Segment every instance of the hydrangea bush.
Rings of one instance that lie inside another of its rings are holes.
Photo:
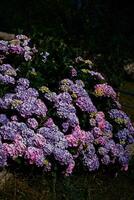
[[[38,88],[33,88],[31,82],[25,77],[20,77],[16,64],[11,65],[9,55],[14,57],[19,56],[23,62],[28,62],[35,58],[34,55],[38,52],[36,48],[29,46],[30,39],[23,35],[18,35],[14,41],[0,41],[0,83],[3,88],[8,87],[8,90],[4,90],[0,98],[0,167],[4,167],[19,159],[30,165],[35,165],[42,168],[45,171],[53,171],[56,165],[65,175],[69,175],[76,169],[79,164],[90,171],[97,171],[101,166],[116,165],[120,166],[122,170],[127,170],[131,155],[129,151],[129,145],[134,143],[134,128],[129,117],[121,110],[121,106],[118,99],[118,96],[112,87],[108,84],[103,75],[94,70],[94,66],[90,60],[85,60],[78,56],[71,66],[68,66],[69,75],[65,74],[65,78],[60,81],[55,88],[50,89],[48,85],[43,85]],[[49,55],[47,52],[39,54],[42,58],[43,63],[45,66]],[[51,79],[51,77],[45,77],[45,79]]]

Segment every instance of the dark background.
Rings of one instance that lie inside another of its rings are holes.
[[[15,33],[25,33],[36,39],[36,41],[41,40],[47,41],[51,36],[54,40],[61,41],[66,45],[70,52],[75,48],[76,56],[84,54],[88,57],[93,59],[102,73],[105,73],[109,80],[115,87],[119,87],[123,81],[128,78],[123,68],[127,63],[133,63],[134,53],[134,16],[133,12],[134,8],[131,1],[119,1],[115,0],[111,1],[107,0],[37,0],[25,0],[21,1],[15,0],[5,0],[0,2],[0,31],[3,31]],[[55,43],[56,47],[60,44]],[[54,44],[51,48],[55,48]]]

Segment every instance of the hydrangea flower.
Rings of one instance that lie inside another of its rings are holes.
[[[39,168],[39,166],[43,166],[45,158],[43,152],[43,150],[41,149],[39,149],[35,147],[28,147],[25,153],[25,158],[28,160],[29,164],[36,164]]]
[[[4,125],[5,123],[6,125],[9,120],[5,114],[0,114],[0,124]]]
[[[116,94],[116,93],[112,87],[106,83],[102,84],[96,84],[95,87],[95,91],[94,91],[96,96],[103,97],[101,96],[112,98],[114,100],[116,100],[117,95]]]
[[[0,53],[3,57],[0,67],[0,82],[5,85],[8,84],[11,90],[0,97],[0,167],[5,167],[10,159],[14,160],[20,157],[27,161],[27,164],[34,165],[41,168],[45,171],[49,171],[53,169],[53,163],[63,166],[65,175],[71,175],[76,165],[76,160],[81,162],[89,171],[95,171],[102,165],[119,164],[123,170],[127,170],[131,154],[128,147],[129,145],[134,143],[134,128],[128,116],[122,111],[115,92],[111,86],[106,83],[95,85],[95,90],[94,94],[97,96],[111,98],[113,107],[109,112],[98,110],[93,103],[94,97],[90,95],[89,90],[87,91],[83,81],[79,80],[74,81],[66,78],[60,81],[60,87],[55,92],[51,92],[46,86],[43,86],[38,90],[34,88],[30,87],[30,81],[23,77],[18,78],[17,74],[17,70],[13,68],[10,64],[5,64],[3,63],[9,55],[22,57],[27,61],[31,60],[37,51],[35,47],[30,47],[29,45],[30,39],[24,35],[19,35],[13,40],[8,42],[4,41],[0,41]],[[89,74],[100,82],[104,81],[104,77],[100,73],[87,69],[83,69],[83,72]],[[89,124],[84,131],[81,127],[81,114],[87,115]],[[90,60],[85,60],[80,57],[76,59],[77,65],[81,62],[84,66],[87,65],[90,69],[92,64]],[[77,73],[75,63],[71,70],[72,78],[77,77]],[[47,103],[53,107],[54,113],[48,112]],[[46,53],[43,58],[45,63],[48,54]],[[39,95],[41,91],[43,95]]]
[[[121,110],[115,109],[111,109],[109,112],[110,118],[111,118],[116,122],[119,124],[128,124],[130,121],[129,117],[125,114],[127,113],[125,113]]]
[[[27,125],[31,128],[36,129],[38,127],[38,123],[36,119],[34,118],[28,118],[27,123]]]
[[[22,35],[17,35],[14,40],[8,41],[6,41],[0,40],[0,49],[1,53],[5,54],[5,56],[8,56],[10,54],[15,55],[19,55],[23,57],[24,57],[25,61],[31,61],[33,57],[33,56],[37,51],[38,50],[34,47],[31,47],[29,46],[30,38],[26,37],[28,36]]]
[[[96,112],[97,110],[95,106],[93,104],[91,100],[91,99],[88,94],[84,88],[84,85],[80,82],[77,80],[75,84],[73,83],[74,82],[68,79],[65,79],[61,81],[61,85],[60,86],[61,90],[66,91],[68,91],[75,100],[74,100],[76,104],[81,110],[89,113]]]

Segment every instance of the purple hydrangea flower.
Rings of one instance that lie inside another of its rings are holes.
[[[72,66],[70,72],[72,77],[76,77],[77,75],[77,70],[73,67]]]
[[[38,123],[36,119],[34,118],[28,118],[27,121],[27,125],[31,128],[36,129],[38,127]]]
[[[107,155],[102,156],[104,157],[102,158],[101,159],[102,164],[107,165],[111,162],[110,160],[110,156],[106,154]]]
[[[4,64],[0,66],[0,71],[2,74],[3,75],[16,76],[17,74],[16,75],[16,70],[9,64]]]
[[[100,80],[105,80],[105,79],[101,74],[101,73],[93,71],[89,71],[89,74],[94,77]]]
[[[99,160],[96,154],[93,154],[95,155],[91,158],[88,157],[88,155],[84,155],[83,162],[83,164],[87,167],[89,171],[94,171],[98,169],[100,164],[99,165]]]
[[[5,114],[0,114],[0,124],[4,125],[8,123],[9,120]]]
[[[83,111],[91,113],[89,112],[97,112],[97,110],[93,104],[88,94],[84,88],[84,85],[80,84],[79,83],[77,79],[76,84],[75,84],[71,81],[69,79],[65,79],[61,81],[61,85],[60,86],[61,90],[70,92],[75,99],[75,102],[78,107]]]
[[[4,75],[4,76],[0,74],[0,81],[4,84],[13,84],[14,86],[15,82],[15,79],[12,77],[8,75]]]
[[[28,79],[24,78],[19,78],[19,80],[17,82],[18,86],[21,86],[25,88],[26,90],[29,86],[29,84],[30,84]]]
[[[52,97],[51,100],[50,100],[50,96],[49,95],[49,99],[47,95],[45,95],[45,99],[46,98],[49,100],[53,102],[54,104],[55,109],[56,107],[57,114],[60,118],[65,120],[69,125],[69,126],[73,127],[77,125],[78,123],[79,125],[79,121],[76,115],[76,110],[72,103],[72,99],[69,93],[65,92],[63,92],[58,95],[54,94],[54,97],[52,94],[51,97]],[[51,94],[51,92],[47,93],[50,94]]]
[[[112,109],[109,111],[110,119],[111,117],[114,121],[115,119],[115,123],[116,122],[119,124],[126,124],[130,122],[130,120],[128,116],[126,115],[127,114],[122,111],[117,109]]]
[[[104,147],[100,147],[99,146],[98,151],[99,154],[104,156],[105,155],[110,151],[106,148]]]

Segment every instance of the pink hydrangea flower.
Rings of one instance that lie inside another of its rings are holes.
[[[95,87],[95,95],[97,96],[101,96],[99,97],[103,96],[106,97],[110,97],[114,100],[115,100],[117,96],[116,93],[112,87],[106,83],[102,84],[96,84]]]

